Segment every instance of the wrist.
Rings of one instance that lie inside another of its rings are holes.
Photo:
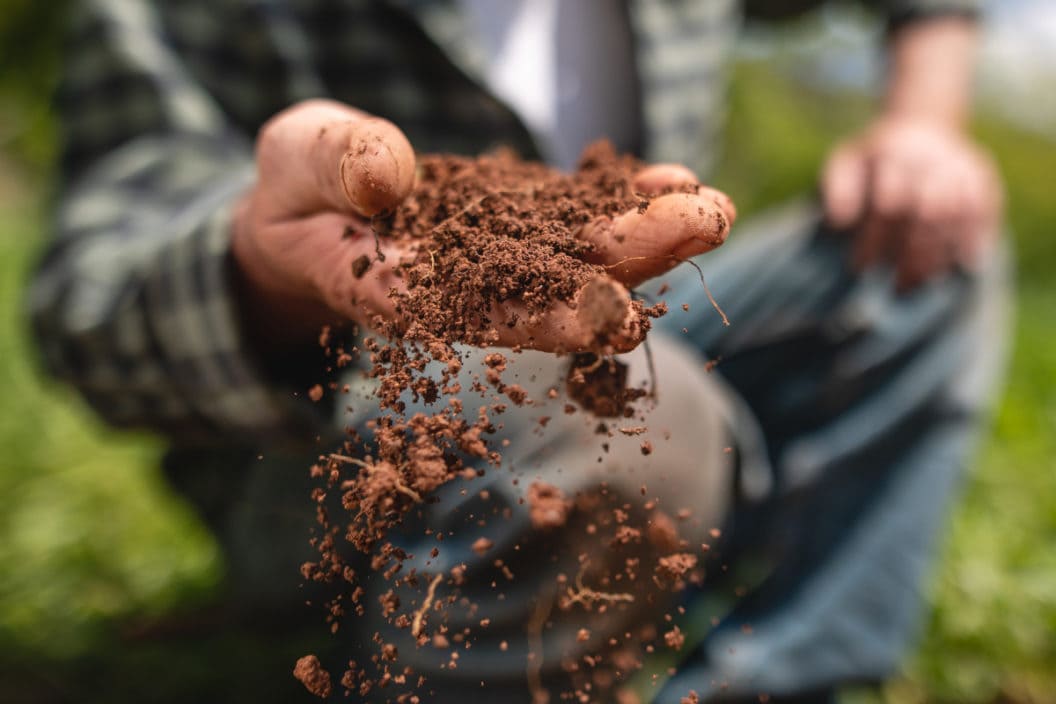
[[[889,95],[879,115],[880,120],[887,123],[910,124],[932,129],[963,134],[967,129],[969,111],[967,107],[948,105],[936,105],[923,101],[894,97]]]
[[[962,138],[967,135],[965,125],[955,120],[946,119],[938,115],[917,113],[912,111],[885,110],[877,116],[872,125],[871,132],[883,131],[910,132],[921,134],[944,135],[955,138]]]
[[[970,113],[977,30],[975,22],[962,16],[942,16],[917,21],[902,26],[890,37],[888,78],[883,111],[890,119],[909,120],[959,130],[964,129]]]

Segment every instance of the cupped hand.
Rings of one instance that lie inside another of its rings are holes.
[[[409,141],[395,125],[334,101],[313,100],[298,104],[276,115],[262,128],[256,144],[257,181],[236,208],[232,229],[232,250],[254,327],[266,339],[281,341],[309,339],[322,325],[350,320],[367,325],[377,316],[396,316],[389,293],[404,286],[396,267],[414,254],[402,244],[373,234],[369,219],[395,209],[414,187],[415,156]],[[496,332],[494,345],[575,351],[594,347],[599,338],[580,314],[584,300],[611,286],[618,287],[628,329],[616,332],[605,342],[614,349],[629,349],[642,340],[631,324],[633,316],[627,289],[668,270],[685,259],[721,245],[737,213],[727,196],[701,185],[692,193],[676,192],[654,198],[645,212],[631,211],[615,218],[596,218],[580,234],[596,246],[592,261],[605,267],[609,275],[583,289],[572,304],[557,303],[543,315],[527,316],[516,301],[496,307],[491,316]],[[690,170],[674,165],[655,165],[640,171],[636,178],[635,187],[648,195],[697,182]],[[376,263],[358,277],[353,275],[353,262],[365,255]],[[518,320],[514,326],[501,324],[504,320]]]
[[[853,232],[855,239],[852,258],[855,269],[862,270],[884,262],[892,264],[897,272],[897,286],[904,291],[957,269],[976,270],[996,240],[999,232],[1003,198],[999,177],[991,158],[958,128],[921,119],[883,118],[863,135],[836,148],[822,174],[822,190],[827,217],[833,226]]]

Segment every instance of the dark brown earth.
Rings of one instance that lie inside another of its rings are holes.
[[[407,313],[408,322],[381,325],[390,336],[411,339],[438,338],[447,342],[488,344],[494,322],[489,317],[494,307],[513,300],[525,306],[529,315],[547,310],[556,301],[568,303],[586,283],[606,273],[604,267],[587,262],[594,248],[578,236],[583,226],[600,216],[612,217],[649,203],[632,189],[631,180],[641,164],[633,158],[616,156],[606,142],[587,149],[576,172],[568,175],[538,163],[521,161],[508,151],[474,159],[451,156],[424,156],[419,159],[419,180],[414,192],[385,224],[392,238],[411,242],[419,247],[413,260],[403,263],[407,293],[396,295],[397,311]]]

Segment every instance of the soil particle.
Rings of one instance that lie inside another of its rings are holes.
[[[659,551],[666,552],[677,550],[679,543],[678,533],[674,521],[666,514],[661,511],[655,511],[650,518],[646,533],[649,543]]]
[[[658,574],[672,579],[681,577],[698,564],[696,556],[690,553],[676,553],[668,556],[659,558],[657,566],[657,570]]]
[[[331,675],[323,668],[317,656],[310,654],[298,659],[293,670],[294,677],[300,681],[311,694],[324,699],[330,696],[332,690]]]
[[[647,395],[645,389],[632,389],[627,387],[628,366],[616,359],[602,359],[591,353],[575,354],[566,382],[566,388],[570,397],[583,408],[600,417],[632,417],[634,413],[631,403]]]
[[[542,482],[535,482],[530,485],[528,493],[529,515],[533,527],[541,530],[558,528],[564,525],[572,504],[558,487]]]
[[[371,265],[371,261],[367,255],[361,255],[352,262],[351,266],[352,274],[356,279],[360,279],[367,271]]]
[[[685,636],[678,626],[674,626],[671,630],[665,632],[664,637],[665,644],[670,648],[677,651],[683,647],[685,640]]]
[[[528,398],[527,391],[517,384],[513,384],[503,386],[503,393],[514,403],[519,406],[524,405]]]
[[[617,529],[612,542],[613,545],[623,545],[640,542],[641,536],[641,532],[639,529],[625,525],[620,525]]]
[[[484,357],[485,364],[490,368],[500,372],[505,371],[507,363],[506,357],[500,353],[490,353]]]
[[[610,279],[600,277],[590,281],[583,289],[578,300],[579,311],[578,317],[596,337],[602,339],[617,334],[625,324],[630,296],[626,289]]]

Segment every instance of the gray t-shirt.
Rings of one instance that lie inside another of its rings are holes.
[[[460,0],[460,5],[488,60],[484,78],[489,89],[513,109],[530,129],[547,161],[566,170],[574,165],[584,145],[605,136],[621,151],[632,151],[637,146],[640,126],[636,71],[631,30],[625,4],[618,0],[578,0],[571,2],[556,0]]]

